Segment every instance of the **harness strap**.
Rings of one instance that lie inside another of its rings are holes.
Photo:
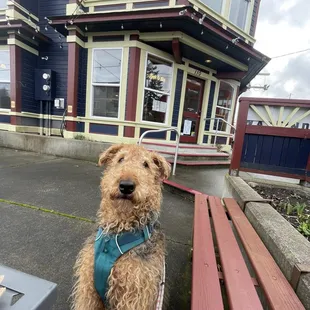
[[[117,235],[107,236],[103,234],[102,228],[99,228],[95,242],[94,281],[95,287],[98,293],[101,297],[104,302],[106,302],[106,294],[108,287],[108,278],[115,263],[120,256],[129,251],[135,247],[143,243],[149,239],[154,228],[150,225],[146,225],[143,230],[132,232],[128,232]]]

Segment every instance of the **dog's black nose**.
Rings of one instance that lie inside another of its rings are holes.
[[[133,193],[135,189],[135,183],[133,181],[129,180],[124,180],[120,181],[119,185],[119,189],[121,193],[125,195],[129,195]]]

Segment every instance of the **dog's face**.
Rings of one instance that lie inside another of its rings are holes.
[[[142,147],[135,145],[116,145],[111,147],[100,156],[99,165],[104,165],[105,169],[103,177],[101,181],[101,189],[103,201],[108,202],[109,208],[114,208],[119,212],[127,215],[139,217],[139,213],[146,213],[152,211],[159,212],[161,200],[161,184],[163,180],[169,177],[171,171],[170,164],[161,156]],[[102,203],[103,207],[107,203]]]

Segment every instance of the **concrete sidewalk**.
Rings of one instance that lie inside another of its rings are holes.
[[[68,300],[72,285],[72,269],[76,256],[84,241],[97,227],[90,221],[94,219],[100,202],[99,183],[102,170],[92,163],[5,149],[0,149],[0,249],[0,263],[30,274],[58,283],[58,299],[54,309],[64,310],[69,309]],[[171,294],[169,309],[189,309],[191,277],[191,269],[190,258],[194,204],[180,196],[164,190],[164,198],[161,222],[167,237],[167,265],[168,287]],[[74,217],[68,219],[67,214]]]

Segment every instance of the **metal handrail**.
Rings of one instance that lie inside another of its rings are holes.
[[[219,122],[220,120],[227,124],[228,125],[233,129],[235,130],[233,131],[236,131],[236,127],[231,124],[224,119],[222,118],[205,118],[204,121],[211,120],[215,120],[217,121],[216,130],[215,137],[213,145],[215,146],[216,144],[218,133]]]
[[[150,133],[159,132],[163,132],[174,131],[176,134],[176,147],[175,151],[174,162],[173,166],[172,175],[176,175],[175,174],[176,167],[178,154],[179,148],[180,138],[180,134],[177,128],[173,127],[170,128],[150,130],[149,130],[143,133],[140,138],[138,143],[139,147],[141,145],[144,138],[144,137]]]

